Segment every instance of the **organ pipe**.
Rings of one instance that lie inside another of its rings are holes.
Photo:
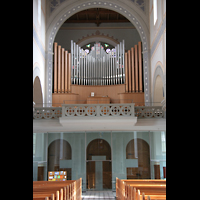
[[[54,93],[57,93],[57,47],[58,49],[57,44],[55,41],[54,46]]]
[[[58,45],[58,93],[62,92],[61,91],[61,47],[62,46]]]
[[[135,47],[135,76],[136,88],[136,92],[138,92],[138,54],[137,45],[133,46]]]
[[[132,46],[131,51],[131,61],[132,69],[131,67],[132,71],[132,92],[135,92],[135,80],[134,76],[135,78],[135,73],[134,60],[134,49]]]
[[[128,86],[129,90],[128,88],[129,93],[131,93],[131,86],[132,88],[131,83],[131,74],[132,76],[131,69],[131,57],[130,50],[128,50],[128,62],[127,60],[128,65],[128,69],[129,73],[128,72],[129,77],[128,81],[129,79],[129,88]]]
[[[64,72],[65,76],[64,74],[65,79],[65,91],[63,92],[67,93],[68,91],[68,72],[69,74],[68,69],[68,51],[63,52],[65,53],[64,56],[64,67],[65,71],[64,69],[65,73]]]
[[[138,42],[138,52],[139,66],[139,92],[142,92],[142,59],[141,46],[141,42]]]
[[[68,93],[72,92],[71,91],[71,86],[70,88],[71,82],[71,53],[68,53],[68,60],[67,58],[68,62],[68,68],[67,66],[68,70]]]
[[[65,76],[64,71],[64,48],[62,48],[61,51],[61,90],[63,94],[64,92],[64,74]]]
[[[127,53],[125,53],[125,83],[126,81],[125,88],[125,92],[128,92],[128,72],[127,59],[128,59],[127,56],[128,58]]]

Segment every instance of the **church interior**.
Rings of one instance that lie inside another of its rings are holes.
[[[124,193],[119,190],[122,186],[120,180],[135,181],[152,180],[151,184],[159,184],[155,181],[166,181],[166,175],[166,0],[112,0],[108,1],[102,0],[95,1],[85,0],[33,0],[33,182],[37,185],[41,181],[55,182],[60,181],[79,180],[75,188],[81,188],[81,192],[96,191],[116,191],[116,196],[121,200],[123,195],[129,195],[129,189]],[[148,193],[147,189],[142,195],[149,194],[153,200],[155,195],[161,195],[164,200],[166,193]],[[82,198],[78,190],[76,199]]]

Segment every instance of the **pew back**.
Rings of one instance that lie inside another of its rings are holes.
[[[77,180],[57,181],[33,181],[33,199],[38,200],[42,199],[45,200],[45,199],[52,200],[81,200],[82,198],[82,178],[81,178]]]

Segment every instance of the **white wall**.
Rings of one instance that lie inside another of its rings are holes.
[[[151,84],[152,98],[152,102],[155,102],[154,97],[155,91],[154,93],[156,82],[156,78],[159,74],[161,76],[162,82],[164,89],[164,96],[166,99],[166,0],[157,0],[157,20],[154,26],[154,19],[153,12],[154,14],[153,0],[150,0],[149,5],[149,9],[150,29],[150,38],[151,58]]]
[[[36,77],[37,76],[39,77],[41,84],[43,100],[44,103],[45,101],[44,97],[45,91],[45,32],[46,28],[45,18],[46,4],[46,0],[41,0],[41,6],[38,7],[39,3],[38,5],[39,0],[33,0],[33,84]],[[41,12],[41,15],[39,15],[39,12]],[[41,16],[40,18],[38,17]]]

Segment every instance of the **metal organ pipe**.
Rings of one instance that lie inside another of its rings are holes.
[[[54,93],[57,93],[57,44],[55,41],[54,46]]]
[[[104,49],[100,44],[101,43],[96,43],[92,48],[89,54],[88,54],[71,40],[71,69],[72,73],[71,74],[72,84],[81,85],[108,85],[123,84],[125,76],[124,67],[124,40],[107,54]]]

